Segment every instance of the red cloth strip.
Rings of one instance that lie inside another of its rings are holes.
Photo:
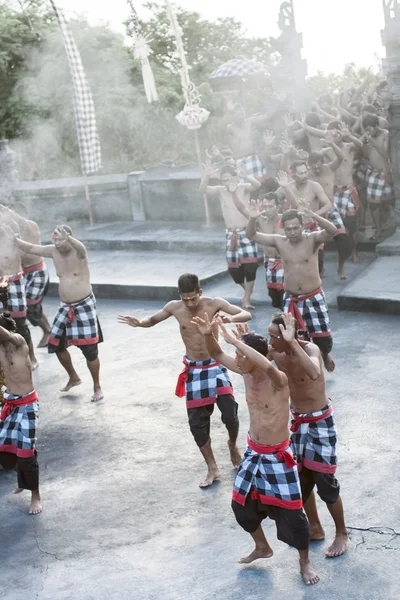
[[[290,452],[287,452],[287,448],[289,447],[290,443],[289,439],[279,444],[273,445],[265,445],[259,444],[255,442],[247,435],[247,443],[250,448],[259,454],[276,454],[278,459],[281,461],[284,461],[287,468],[291,468],[295,466],[296,462],[293,456]]]
[[[186,402],[186,406],[188,409],[213,404],[217,401],[217,397],[210,397],[206,398],[202,398],[195,400],[189,400]],[[230,386],[226,386],[222,387],[217,387],[217,395],[222,395],[233,394],[233,388]]]
[[[0,444],[0,452],[5,452],[11,454],[16,454],[18,457],[23,458],[29,458],[35,455],[35,449],[21,449],[14,445],[10,445]]]
[[[337,465],[332,465],[325,463],[320,463],[304,457],[302,463],[302,465],[312,471],[319,472],[326,474],[331,474],[335,473],[337,469]]]
[[[237,249],[237,244],[238,240],[237,231],[234,231],[233,230],[232,235],[230,242],[230,250],[233,251]]]
[[[332,415],[333,411],[333,407],[330,405],[329,409],[320,415],[316,416],[304,417],[292,412],[292,416],[294,420],[290,429],[293,433],[297,431],[301,424],[306,423],[315,423],[324,419]]]
[[[274,496],[269,496],[260,494],[256,491],[252,489],[251,494],[252,499],[259,499],[262,504],[274,506],[291,510],[298,510],[302,508],[303,504],[302,499],[296,500],[285,500],[277,498]],[[245,505],[246,500],[246,496],[235,491],[232,491],[232,500],[243,506]]]
[[[292,314],[297,321],[300,329],[307,332],[307,328],[299,309],[296,303],[309,299],[322,292],[322,288],[321,287],[307,294],[296,296],[290,296],[289,306],[287,311]],[[290,294],[290,292],[287,293]]]
[[[208,365],[204,365],[199,366],[195,365],[190,365],[186,360],[182,361],[185,366],[181,373],[179,374],[176,386],[175,394],[177,397],[181,397],[185,396],[186,390],[186,384],[188,377],[188,373],[190,369],[208,369],[220,365],[220,362],[215,362]]]
[[[45,264],[42,260],[40,263],[23,268],[23,272],[24,274],[31,273],[37,271],[46,269],[45,268]]]
[[[38,400],[38,396],[35,390],[30,393],[24,396],[19,399],[12,400],[8,400],[5,393],[3,400],[4,400],[4,405],[1,412],[0,417],[0,421],[5,421],[7,418],[12,413],[15,408],[21,406],[33,403]]]
[[[20,272],[14,275],[5,276],[5,277],[9,282],[13,282],[21,280],[23,277],[23,272]],[[0,281],[3,281],[4,277],[2,277],[4,276],[0,277]]]

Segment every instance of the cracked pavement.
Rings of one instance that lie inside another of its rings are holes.
[[[133,329],[117,324],[115,315],[128,312],[142,317],[160,308],[160,302],[99,301],[99,312],[106,340],[100,347],[105,402],[90,404],[91,387],[83,356],[74,348],[72,357],[85,383],[66,394],[58,393],[66,378],[55,358],[39,350],[40,368],[34,373],[40,397],[39,439],[38,444],[44,512],[34,518],[26,514],[30,493],[11,494],[17,480],[14,473],[0,473],[0,509],[3,543],[0,550],[1,600],[181,600],[292,599],[367,600],[394,600],[400,597],[399,551],[400,547],[399,479],[394,468],[398,454],[397,400],[400,359],[397,349],[400,327],[398,317],[331,311],[337,372],[327,376],[328,392],[334,403],[339,431],[339,478],[351,541],[348,555],[328,561],[323,554],[334,532],[327,508],[317,501],[328,540],[312,544],[311,559],[322,580],[312,588],[306,588],[300,581],[296,552],[276,540],[274,523],[266,521],[264,529],[275,553],[272,559],[258,561],[249,566],[237,565],[237,559],[252,550],[251,537],[237,526],[229,505],[234,472],[229,463],[225,432],[216,410],[212,422],[213,448],[222,473],[221,481],[206,491],[197,488],[206,468],[188,430],[184,401],[173,396],[177,376],[181,369],[182,346],[176,322],[171,319],[152,329]],[[240,449],[244,448],[248,420],[241,377],[232,375],[241,418]],[[252,326],[263,333],[273,309],[259,305]],[[56,309],[56,301],[48,298],[45,309],[52,318]],[[34,339],[38,341],[40,331],[34,330]],[[218,286],[213,284],[213,294],[218,293]]]

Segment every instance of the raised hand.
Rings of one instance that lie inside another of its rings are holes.
[[[269,130],[268,130],[263,133],[263,140],[266,147],[270,147],[273,143],[275,138],[274,132]]]
[[[57,226],[56,230],[55,228],[55,232],[58,238],[62,241],[68,241],[70,234],[66,231],[64,227],[60,226]]]
[[[234,345],[237,339],[233,332],[227,330],[225,326],[223,324],[220,318],[216,318],[215,320],[218,324],[223,338],[227,343]]]
[[[340,132],[342,136],[343,137],[347,137],[351,135],[349,130],[348,126],[343,123],[342,123],[340,127]]]
[[[327,130],[325,134],[325,136],[324,140],[327,144],[331,145],[334,141],[334,134],[333,130]]]
[[[280,324],[279,327],[283,338],[287,343],[291,343],[295,338],[296,329],[295,324],[295,320],[294,316],[290,313],[283,313],[282,316],[285,325]]]
[[[211,322],[208,315],[205,311],[204,316],[204,320],[197,316],[190,320],[192,324],[196,325],[199,331],[203,335],[209,335],[213,333],[213,328],[218,318],[216,316]]]
[[[237,174],[240,179],[246,179],[248,175],[247,169],[246,168],[244,164],[241,164],[239,168],[237,170]]]
[[[276,179],[277,184],[281,187],[286,187],[289,185],[290,181],[288,174],[286,173],[287,172],[282,170],[278,172]]]
[[[295,122],[291,114],[289,113],[285,113],[287,114],[283,115],[283,120],[287,128],[290,128]]]
[[[296,153],[296,157],[298,160],[307,161],[308,161],[309,155],[309,154],[306,150],[302,149],[298,149]]]
[[[126,324],[132,327],[140,327],[141,325],[141,321],[137,318],[133,316],[125,315],[118,315],[118,322],[122,324]]]
[[[263,213],[259,208],[255,200],[254,199],[250,201],[250,204],[248,210],[249,216],[250,218],[255,219],[261,216]]]
[[[212,164],[210,160],[207,160],[203,165],[203,172],[204,176],[209,177],[211,177],[214,172],[215,174],[215,168]]]
[[[235,335],[237,339],[239,339],[244,335],[248,333],[249,333],[249,328],[247,324],[236,323],[236,330],[233,330],[233,334]]]

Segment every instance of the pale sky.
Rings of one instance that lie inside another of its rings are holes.
[[[319,71],[340,73],[346,63],[353,62],[360,66],[373,66],[375,71],[378,65],[378,59],[386,55],[381,43],[380,32],[384,23],[382,0],[294,0],[297,30],[303,33],[303,57],[308,61],[308,74],[312,75]],[[232,0],[192,0],[177,0],[176,4],[188,9],[195,10],[210,20],[225,16],[230,16],[242,21],[246,30],[250,36],[276,36],[278,32],[277,19],[281,0],[245,0],[237,3]],[[91,22],[108,21],[115,30],[124,31],[122,22],[129,14],[128,6],[125,0],[58,0],[58,5],[67,11],[86,14]],[[146,12],[141,1],[133,0],[140,17],[145,17]]]

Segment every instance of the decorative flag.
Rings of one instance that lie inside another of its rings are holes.
[[[86,78],[80,54],[68,24],[61,10],[57,8],[53,0],[50,0],[52,6],[55,13],[64,39],[64,43],[72,79],[74,94],[74,110],[81,164],[81,168],[84,175],[88,175],[97,171],[101,168],[101,151],[100,142],[97,130],[95,110],[91,91]]]
[[[129,33],[133,40],[134,46],[134,57],[141,61],[142,74],[143,82],[147,99],[149,103],[158,100],[158,95],[155,80],[149,60],[149,57],[153,52],[149,45],[151,41],[150,37],[141,34],[140,27],[137,13],[132,0],[127,0],[129,7],[130,7],[132,19],[128,29]]]

